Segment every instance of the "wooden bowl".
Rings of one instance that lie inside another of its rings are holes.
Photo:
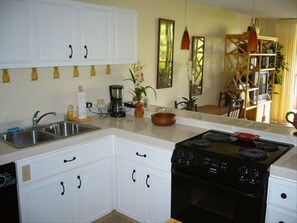
[[[173,113],[161,112],[159,112],[151,115],[151,120],[154,125],[163,126],[167,126],[175,124],[176,120],[175,116],[177,116]]]

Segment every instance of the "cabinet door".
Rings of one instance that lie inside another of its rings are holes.
[[[110,9],[103,7],[97,7],[93,5],[82,5],[79,10],[80,36],[80,40],[81,60],[83,64],[106,64],[110,62],[111,56],[111,48],[110,50],[111,42],[111,26]]]
[[[112,175],[113,171],[112,171],[110,158],[98,161],[87,166],[81,168],[73,172],[74,188],[76,196],[75,206],[74,213],[77,215],[76,222],[91,222],[108,213],[112,210],[113,204]]]
[[[140,208],[139,199],[139,193],[140,173],[135,163],[132,163],[118,158],[116,161],[116,191],[117,203],[116,207],[117,211],[134,219],[139,221],[139,212]]]
[[[72,185],[69,184],[69,180],[63,174],[29,185],[19,188],[20,210],[22,222],[58,222],[56,223],[65,222],[72,222],[70,206],[70,202],[69,199],[71,198],[72,190]]]
[[[136,49],[137,43],[137,26],[136,22],[137,18],[136,12],[129,11],[123,10],[115,10],[114,14],[114,18],[115,30],[114,29],[115,35],[115,62],[130,63],[135,63],[137,59],[137,53]]]
[[[31,0],[0,0],[0,13],[1,17],[0,22],[0,28],[1,32],[0,39],[0,68],[4,68],[27,67],[32,66],[33,60],[33,6]]]
[[[159,170],[145,168],[144,171],[143,180],[142,184],[144,188],[144,196],[143,200],[144,206],[144,222],[152,222],[150,223],[159,222],[164,222],[170,218],[171,192],[171,177],[169,172],[157,171]]]
[[[41,65],[57,66],[58,65],[69,65],[74,62],[77,57],[78,51],[75,40],[75,31],[77,27],[75,27],[76,9],[75,4],[63,1],[55,1],[41,0],[36,2],[36,11],[37,17],[36,17],[38,37],[39,37],[39,54]]]

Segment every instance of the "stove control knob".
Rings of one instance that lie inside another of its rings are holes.
[[[5,185],[6,181],[6,177],[4,175],[0,174],[0,187],[4,185]]]
[[[188,153],[186,157],[187,160],[189,161],[193,160],[194,156],[192,153]]]
[[[250,176],[254,179],[258,178],[259,174],[259,171],[257,169],[253,169],[250,173]]]
[[[239,174],[242,176],[247,176],[249,172],[249,170],[246,166],[242,166],[239,170]]]
[[[179,150],[178,157],[179,158],[184,158],[185,157],[185,153],[182,149],[180,152]]]

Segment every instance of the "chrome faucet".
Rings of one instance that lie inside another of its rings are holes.
[[[47,115],[53,114],[51,115],[56,115],[56,112],[52,112],[46,113],[41,116],[38,118],[37,116],[40,111],[36,111],[33,116],[32,121],[33,127],[37,127],[38,124],[41,119]]]

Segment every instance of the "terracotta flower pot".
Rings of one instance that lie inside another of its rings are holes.
[[[138,101],[135,105],[134,116],[137,118],[143,118],[144,114],[144,108],[142,103]]]

